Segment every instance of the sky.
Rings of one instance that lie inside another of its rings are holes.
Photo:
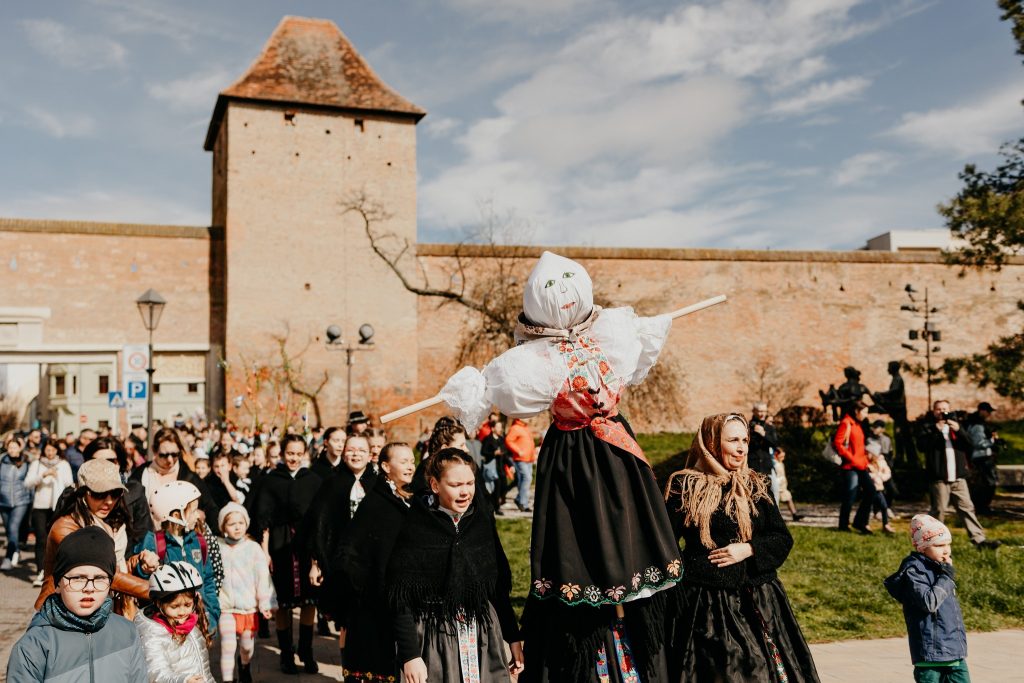
[[[487,220],[510,226],[505,239],[552,245],[782,249],[854,249],[887,230],[943,227],[935,206],[956,194],[963,164],[995,165],[999,143],[1024,136],[1024,66],[994,0],[718,0],[679,2],[591,0],[438,0],[314,1],[3,0],[0,14],[0,216],[198,225],[209,225],[211,155],[201,148],[217,94],[245,72],[285,13],[334,20],[385,82],[430,113],[418,125],[418,235],[423,242],[459,241]]]

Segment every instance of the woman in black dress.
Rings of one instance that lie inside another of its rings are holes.
[[[765,683],[818,682],[814,662],[776,572],[791,551],[793,540],[770,493],[767,479],[747,468],[748,430],[746,420],[738,414],[720,414],[705,418],[690,450],[685,469],[672,475],[666,490],[667,507],[676,533],[684,540],[683,579],[675,593],[677,611],[670,621],[669,671],[671,681],[699,683],[738,681]]]
[[[406,443],[388,443],[380,452],[378,462],[381,474],[359,507],[347,530],[346,536],[336,549],[327,566],[328,573],[334,578],[326,589],[322,601],[331,603],[332,614],[345,614],[346,639],[342,657],[344,680],[351,683],[399,680],[400,669],[397,662],[395,637],[385,589],[385,574],[394,545],[409,510],[412,494],[409,489],[415,468],[413,451]]]
[[[298,653],[307,673],[315,673],[319,670],[312,651],[313,626],[315,618],[315,591],[309,581],[309,559],[304,549],[299,531],[307,511],[320,487],[320,478],[301,465],[306,452],[306,444],[301,436],[289,433],[282,441],[283,461],[273,470],[263,477],[255,505],[254,530],[270,560],[272,577],[279,604],[276,620],[278,641],[281,650],[280,665],[283,673],[297,673],[292,642],[292,612],[294,607],[300,607],[300,629]]]
[[[387,590],[393,613],[398,656],[404,683],[496,683],[510,680],[510,673],[518,674],[523,668],[522,646],[511,601],[511,571],[486,503],[476,493],[476,464],[470,455],[456,448],[446,448],[430,455],[426,469],[427,480],[433,493],[428,503],[415,496],[388,563]],[[513,660],[506,665],[504,641],[508,642]]]

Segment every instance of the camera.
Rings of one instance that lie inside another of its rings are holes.
[[[947,420],[952,420],[956,419],[956,414],[953,412],[943,412],[941,415],[942,420],[949,421]]]

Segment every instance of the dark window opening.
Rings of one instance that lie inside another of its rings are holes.
[[[77,395],[77,375],[72,377],[72,392],[71,390],[72,395]]]
[[[290,125],[295,125],[294,121],[296,114],[295,110],[286,110],[284,113],[284,121]]]
[[[154,383],[153,386],[153,393],[156,394],[160,393],[160,384],[158,383]]]
[[[355,127],[359,129],[361,131],[359,132],[364,132],[365,128],[363,119],[355,119],[354,122]]]
[[[55,377],[55,388],[54,392],[56,396],[61,396],[65,395],[66,388],[65,381],[65,376],[59,375]]]
[[[199,393],[198,392],[199,387],[198,383],[188,383],[187,388],[188,393],[193,394]]]
[[[109,393],[109,375],[99,375],[98,380],[99,388],[98,390],[101,395]]]

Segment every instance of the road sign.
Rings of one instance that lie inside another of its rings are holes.
[[[121,391],[108,391],[108,406],[115,409],[121,409],[127,406]]]
[[[144,373],[147,369],[149,363],[148,346],[140,344],[130,344],[123,347],[123,370],[125,374],[138,373]]]
[[[136,380],[127,381],[127,398],[130,400],[147,399],[147,382],[143,379],[138,379]]]

